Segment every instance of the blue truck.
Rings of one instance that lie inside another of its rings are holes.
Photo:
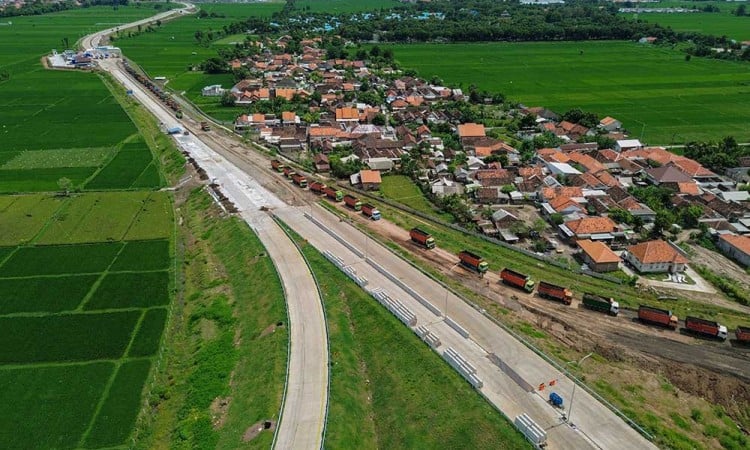
[[[549,403],[556,407],[561,408],[563,407],[563,398],[555,392],[551,392],[549,396]]]

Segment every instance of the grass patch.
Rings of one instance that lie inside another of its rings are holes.
[[[309,245],[305,245],[304,251],[311,263],[323,290],[326,306],[329,302],[340,303],[338,307],[326,311],[330,321],[345,332],[330,343],[333,364],[327,447],[350,447],[348,440],[360,426],[366,434],[358,438],[364,447],[403,448],[528,448],[528,444],[515,428],[483,399],[456,373],[395,318],[346,277]],[[357,384],[369,387],[372,394],[371,406],[360,404],[367,399],[353,387]],[[371,408],[376,437],[371,439],[366,414]],[[347,411],[347,405],[358,405],[355,415],[350,416]],[[355,355],[347,344],[348,338],[354,346]],[[340,358],[343,365],[336,371]],[[343,380],[343,387],[338,387],[339,380]]]
[[[157,353],[167,316],[167,310],[162,308],[147,310],[142,320],[137,333],[129,349],[128,356],[133,357],[151,356]]]
[[[87,310],[96,310],[130,308],[142,308],[167,305],[169,301],[169,272],[164,271],[160,272],[122,273],[108,273],[83,309]]]
[[[123,239],[134,241],[167,238],[171,236],[174,223],[171,194],[167,192],[153,192],[143,203],[140,212],[132,222]]]
[[[383,177],[380,191],[384,197],[398,202],[413,209],[449,222],[453,221],[452,215],[445,213],[440,213],[426,198],[418,186],[408,177],[404,175],[390,175]]]
[[[139,409],[143,387],[151,366],[151,361],[147,359],[125,361],[119,368],[106,399],[103,404],[84,443],[87,448],[93,448],[110,447],[125,444],[131,432]]]
[[[5,208],[0,207],[0,245],[17,245],[21,243],[26,243],[32,240],[63,203],[64,199],[46,195],[0,196],[7,201]]]
[[[0,402],[0,432],[4,448],[12,449],[45,448],[75,448],[80,438],[93,416],[102,392],[114,369],[114,363],[98,362],[93,364],[48,367],[9,369],[0,369],[0,383],[3,387],[3,395],[4,401]]]
[[[739,283],[734,279],[719,275],[702,265],[693,265],[694,268],[698,274],[728,296],[732,300],[743,305],[750,305],[750,293]]]
[[[134,311],[93,314],[73,314],[37,317],[0,318],[0,338],[4,344],[0,348],[0,363],[18,363],[80,361],[103,359],[117,359],[122,357],[129,342],[133,331],[141,313]]]
[[[65,167],[97,167],[103,165],[110,157],[116,153],[116,149],[112,147],[99,147],[95,148],[72,148],[48,150],[25,151],[20,153],[0,167],[0,170],[15,169],[31,169]]]
[[[70,311],[76,309],[98,278],[98,275],[85,275],[81,276],[47,277],[12,279],[0,279],[0,314],[5,314],[23,312],[51,312]]]

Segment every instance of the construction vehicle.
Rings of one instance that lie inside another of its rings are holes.
[[[572,293],[569,289],[549,283],[541,280],[537,289],[538,296],[548,299],[559,301],[569,306],[572,302]]]
[[[674,330],[678,325],[678,320],[677,316],[673,315],[671,311],[651,307],[643,305],[640,305],[638,312],[638,318],[643,322],[662,326],[670,328]]]
[[[373,205],[368,203],[362,205],[362,210],[363,214],[373,220],[380,220],[381,216],[381,214],[379,210]]]
[[[277,159],[273,159],[272,161],[271,159],[271,164],[272,168],[278,172],[282,172],[285,166],[285,165],[278,160]]]
[[[331,187],[325,187],[324,190],[325,195],[330,199],[335,201],[338,202],[342,200],[344,195],[342,191],[334,189]]]
[[[306,188],[307,186],[307,180],[305,176],[297,173],[292,173],[291,177],[294,184],[295,184],[302,188]]]
[[[717,322],[690,316],[685,317],[685,329],[691,332],[703,335],[709,337],[717,338],[722,340],[726,340],[728,333],[726,326],[718,324]]]
[[[412,228],[410,231],[410,237],[412,241],[428,249],[431,249],[435,247],[435,241],[433,237],[428,233],[418,228]]]
[[[345,204],[356,211],[360,211],[362,207],[362,202],[357,198],[351,195],[345,195],[343,198]]]
[[[740,343],[750,344],[750,327],[748,327],[738,326],[735,332],[736,337],[737,341],[742,342]]]
[[[283,173],[285,177],[289,178],[296,172],[291,167],[285,166],[283,168]]]
[[[488,268],[488,263],[484,261],[482,257],[471,252],[467,250],[464,250],[459,253],[460,262],[463,266],[480,274],[487,272]]]
[[[210,131],[211,128],[210,127],[209,123],[206,121],[202,121],[200,122],[201,130],[204,131]]]
[[[314,181],[309,184],[309,187],[310,191],[316,194],[323,194],[327,186],[324,184],[317,181]]]
[[[584,293],[582,301],[584,307],[596,311],[605,312],[617,317],[619,311],[619,303],[610,298],[609,299],[590,293]]]
[[[528,275],[522,274],[511,269],[505,268],[500,273],[501,278],[504,284],[512,286],[517,288],[522,289],[529,293],[533,291],[535,283]]]

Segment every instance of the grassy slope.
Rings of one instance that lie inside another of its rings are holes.
[[[383,177],[380,191],[385,198],[397,201],[411,208],[429,215],[433,215],[449,222],[453,221],[451,215],[439,212],[424,196],[418,186],[405,175],[391,175]]]
[[[748,64],[697,58],[687,62],[681,52],[664,48],[625,42],[596,42],[514,43],[438,44],[391,45],[401,66],[415,68],[424,78],[438,75],[449,83],[461,84],[465,88],[473,84],[485,89],[504,93],[513,99],[530,106],[542,105],[561,113],[575,107],[620,119],[633,136],[654,144],[666,144],[699,139],[714,139],[732,134],[742,141],[750,138],[750,132],[745,125],[750,114],[750,104],[745,98],[750,91],[750,74]]]
[[[331,393],[326,447],[334,448],[527,448],[527,444],[521,435],[456,373],[412,333],[309,245],[303,243],[304,252],[311,264],[323,291],[329,323],[332,361]]]

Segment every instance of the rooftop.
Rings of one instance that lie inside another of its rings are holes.
[[[587,239],[576,241],[581,250],[588,255],[590,259],[597,263],[615,263],[620,261],[619,256],[611,250],[608,246],[601,242],[595,242]]]
[[[744,253],[750,256],[750,237],[746,236],[727,234],[723,234],[718,238],[725,241],[732,246]]]
[[[655,240],[645,242],[628,247],[627,251],[644,264],[663,263],[689,263],[688,259],[686,258],[668,243],[662,240]]]

